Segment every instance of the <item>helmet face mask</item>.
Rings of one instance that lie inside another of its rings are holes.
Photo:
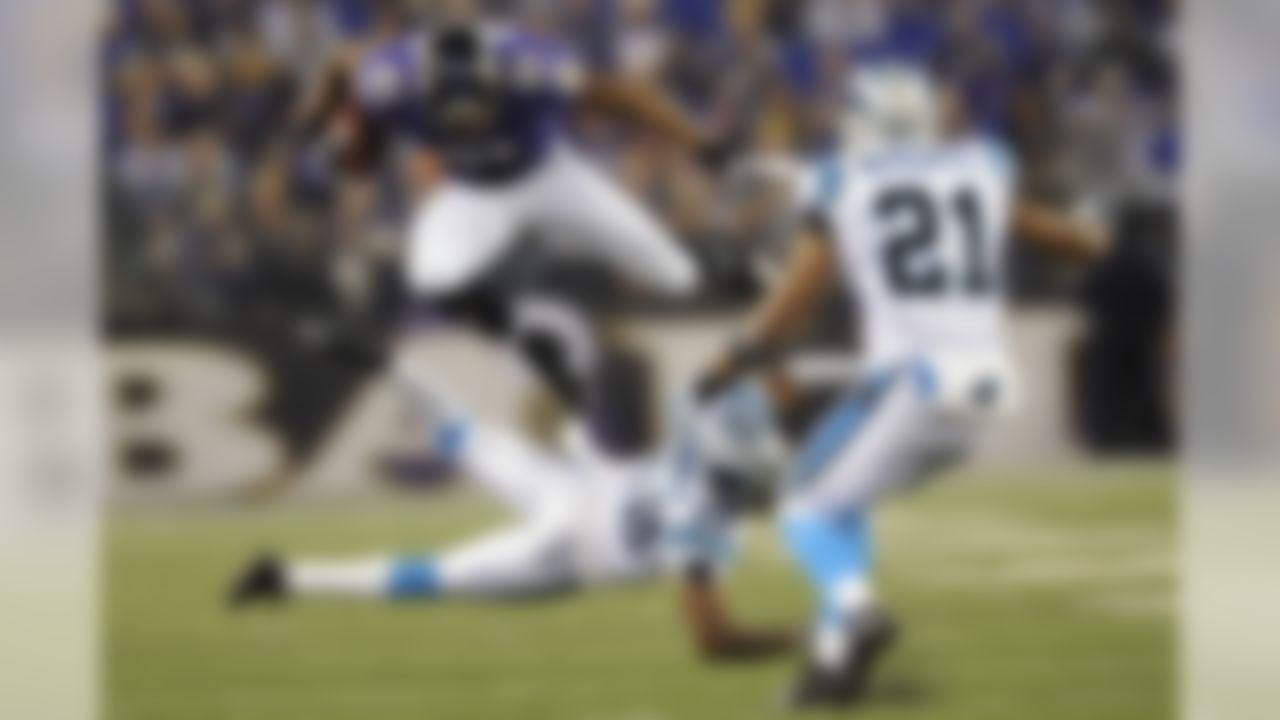
[[[500,80],[494,60],[485,45],[480,29],[469,25],[456,25],[443,28],[434,35],[430,51],[429,68],[426,74],[427,100],[443,126],[461,136],[489,132],[497,121],[501,103]]]
[[[434,40],[434,49],[435,59],[440,67],[448,69],[460,68],[472,66],[477,62],[481,53],[480,41],[476,29],[463,25],[458,25],[441,29]]]

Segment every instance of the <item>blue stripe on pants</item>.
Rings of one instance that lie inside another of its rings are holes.
[[[427,599],[437,596],[441,590],[438,571],[433,559],[417,557],[405,557],[396,561],[392,568],[387,589],[388,596],[394,600]]]
[[[850,442],[865,425],[891,385],[895,374],[886,374],[871,380],[829,413],[808,438],[798,460],[791,479],[792,489],[804,487],[816,479]]]

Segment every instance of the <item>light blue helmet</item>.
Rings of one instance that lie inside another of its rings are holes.
[[[917,66],[903,63],[879,63],[855,70],[848,79],[847,98],[843,123],[843,140],[847,150],[857,153],[904,147],[922,147],[936,143],[941,136],[941,113],[938,90],[925,70]]]

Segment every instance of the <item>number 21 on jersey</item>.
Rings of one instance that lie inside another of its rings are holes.
[[[889,290],[903,298],[938,299],[948,296],[986,297],[998,291],[999,261],[988,248],[988,219],[976,188],[961,186],[945,194],[931,191],[920,185],[903,184],[888,186],[873,199],[872,212],[883,238],[879,257]],[[958,242],[959,248],[948,248],[946,244]]]

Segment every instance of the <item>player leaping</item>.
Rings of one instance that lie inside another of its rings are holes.
[[[789,698],[798,707],[840,705],[860,698],[877,659],[894,638],[894,624],[877,607],[871,585],[872,545],[867,515],[883,496],[912,487],[973,450],[989,418],[1014,401],[1014,375],[1005,341],[1004,256],[1009,235],[1061,255],[1089,259],[1101,252],[1101,239],[1090,230],[1016,195],[1012,159],[993,142],[968,135],[948,134],[935,89],[924,74],[900,66],[860,72],[851,84],[846,146],[804,183],[808,220],[783,277],[752,318],[745,338],[706,376],[707,395],[778,350],[814,310],[815,302],[836,278],[857,294],[862,316],[865,378],[811,435],[792,472],[782,509],[783,535],[795,559],[813,583],[820,601],[809,666]]]
[[[413,214],[406,259],[409,291],[452,317],[473,321],[514,345],[571,409],[604,388],[591,386],[608,356],[578,308],[560,306],[547,313],[545,303],[524,305],[492,275],[533,232],[554,237],[556,251],[596,257],[653,291],[674,296],[690,295],[699,285],[700,271],[685,250],[644,208],[591,163],[569,138],[573,109],[583,105],[651,130],[706,160],[721,154],[700,127],[657,91],[622,77],[589,73],[559,44],[515,30],[460,25],[423,33],[388,30],[388,36],[356,63],[349,82],[360,111],[352,129],[351,113],[332,113],[336,102],[317,101],[310,115],[349,125],[336,152],[350,169],[368,165],[386,134],[408,139],[436,155],[444,166],[444,179]]]

